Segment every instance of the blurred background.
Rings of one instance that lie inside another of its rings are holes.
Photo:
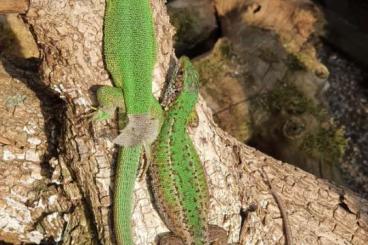
[[[176,0],[167,2],[172,24],[177,28],[176,41],[176,51],[178,56],[187,55],[193,59],[201,77],[201,94],[213,110],[215,119],[219,126],[236,138],[278,159],[295,165],[318,176],[348,187],[367,197],[368,191],[368,64],[368,1],[330,0],[312,1],[302,0]]]

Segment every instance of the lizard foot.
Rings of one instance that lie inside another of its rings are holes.
[[[94,116],[94,120],[99,121],[107,120],[113,118],[116,108],[120,108],[120,111],[125,111],[125,107],[123,93],[121,89],[119,88],[108,86],[103,86],[99,88],[98,89],[96,94],[99,105],[99,107],[96,112]]]

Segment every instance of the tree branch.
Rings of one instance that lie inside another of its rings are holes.
[[[274,197],[273,192],[281,199],[288,215],[293,243],[319,244],[345,243],[362,244],[368,240],[368,202],[348,190],[333,185],[286,163],[282,163],[239,142],[217,127],[205,103],[202,98],[197,106],[199,126],[189,131],[207,172],[211,194],[210,223],[222,226],[229,232],[229,242],[238,242],[255,244],[259,241],[268,244],[280,243],[284,241],[282,214]],[[26,17],[33,30],[44,57],[42,65],[43,83],[59,93],[66,104],[63,130],[57,158],[49,165],[62,167],[53,169],[68,169],[72,173],[60,183],[66,186],[75,180],[82,195],[82,206],[86,208],[85,213],[91,227],[91,233],[103,244],[112,244],[111,209],[111,192],[114,169],[113,155],[114,149],[111,140],[116,131],[115,122],[92,124],[88,117],[92,105],[96,104],[93,92],[96,85],[111,84],[102,59],[102,33],[104,6],[103,1],[79,3],[67,0],[33,0]],[[153,208],[147,188],[146,181],[136,183],[133,223],[136,244],[153,244],[157,234],[167,230]],[[161,0],[152,2],[156,24],[156,33],[158,41],[158,60],[154,75],[156,91],[161,87],[173,53],[172,42],[173,31],[166,13],[164,2]],[[66,243],[79,243],[79,236],[63,234],[68,239]],[[263,175],[266,175],[272,188],[269,187]],[[27,241],[23,238],[19,235],[18,241]],[[74,193],[68,193],[71,199]],[[75,234],[79,229],[72,229]]]

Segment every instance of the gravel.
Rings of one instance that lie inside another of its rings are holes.
[[[329,86],[325,93],[325,97],[330,110],[337,124],[344,127],[346,136],[349,142],[343,161],[340,164],[348,187],[366,197],[368,197],[368,70],[360,66],[329,47],[324,46],[320,53],[322,61],[330,69]]]

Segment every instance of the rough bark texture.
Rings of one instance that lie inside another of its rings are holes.
[[[53,159],[45,158],[45,150],[39,153],[39,158],[28,159],[33,163],[27,165],[32,170],[27,172],[26,163],[18,164],[18,152],[12,148],[5,151],[5,147],[9,147],[12,137],[8,137],[1,142],[2,161],[8,161],[0,166],[3,170],[0,174],[2,180],[14,173],[10,168],[17,168],[42,181],[55,178],[66,201],[53,198],[42,200],[41,207],[69,203],[72,208],[54,209],[55,216],[61,216],[62,227],[60,235],[66,244],[112,244],[111,213],[111,192],[114,164],[114,148],[110,141],[116,132],[115,122],[99,123],[92,123],[88,117],[95,102],[93,93],[96,85],[110,84],[109,78],[104,68],[101,50],[104,1],[42,0],[33,0],[26,19],[32,27],[42,55],[42,87],[30,89],[38,92],[47,89],[51,92],[58,92],[66,105],[53,110],[54,114],[60,114],[63,129],[59,136],[58,149]],[[287,164],[279,162],[239,142],[218,128],[212,120],[211,113],[202,99],[197,107],[199,118],[199,127],[189,130],[208,174],[211,194],[210,223],[220,225],[229,231],[229,242],[238,242],[240,237],[242,244],[255,244],[259,241],[268,244],[282,243],[284,239],[279,208],[267,184],[267,178],[285,206],[295,244],[364,244],[368,239],[368,203],[349,191],[341,189]],[[134,236],[137,244],[153,244],[156,235],[166,229],[153,209],[145,181],[136,183],[134,215],[133,216]],[[172,41],[173,29],[169,24],[163,1],[153,1],[156,30],[159,47],[158,61],[154,76],[155,87],[159,88],[163,83],[172,53]],[[15,220],[4,224],[0,223],[2,232],[14,222],[17,224],[30,223],[34,231],[47,231],[37,233],[37,240],[27,237],[30,231],[16,225],[10,229],[11,235],[0,233],[0,240],[13,243],[42,241],[52,237],[51,228],[34,226],[35,221],[40,219],[36,216],[24,216],[17,210],[18,206],[11,202],[0,202],[0,217],[9,214],[9,207],[14,210],[10,216]],[[26,104],[30,120],[15,117],[14,122],[7,122],[1,125],[2,132],[10,132],[12,126],[22,123],[31,123],[38,118],[38,123],[31,127],[39,133],[41,141],[39,148],[46,149],[45,135],[51,134],[52,129],[44,125],[45,115],[41,118],[39,112],[33,117],[30,109],[39,110],[39,105],[35,102]],[[40,141],[30,140],[32,133],[25,131],[24,139],[30,143],[20,147],[20,156]],[[5,187],[0,200],[8,200],[6,195],[14,193],[10,182],[0,184]],[[48,175],[37,175],[42,165],[40,159],[45,159]],[[31,213],[33,206],[27,206],[27,201],[21,209]],[[19,186],[28,186],[13,176],[13,184],[17,181]],[[48,98],[38,97],[42,104]],[[69,217],[64,217],[65,210],[69,210]]]
[[[104,244],[112,244],[111,221],[111,192],[114,166],[112,154],[115,149],[111,142],[111,129],[115,128],[114,122],[109,122],[105,124],[92,124],[90,116],[91,106],[96,104],[94,94],[95,86],[110,84],[109,77],[105,70],[101,52],[102,46],[102,31],[104,7],[105,1],[96,1],[92,2],[86,1],[79,2],[69,1],[53,1],[32,1],[31,6],[26,18],[33,28],[44,57],[42,67],[45,83],[58,92],[66,103],[63,138],[60,143],[60,156],[59,161],[66,164],[73,174],[83,195],[83,199],[91,226],[91,232],[95,239]],[[156,30],[159,45],[158,56],[159,62],[155,70],[154,79],[158,85],[163,82],[172,51],[172,29],[168,22],[168,18],[162,0],[154,3],[154,15],[157,19]],[[142,235],[148,234],[151,240],[154,235],[140,231]],[[150,220],[148,217],[143,220]]]

